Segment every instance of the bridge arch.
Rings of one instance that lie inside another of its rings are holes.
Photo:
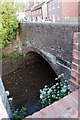
[[[46,55],[48,54],[44,54],[46,53],[40,49],[33,47],[27,47],[29,48],[25,47],[27,48],[23,48],[23,54],[26,55],[31,52],[34,52],[32,53],[37,54],[43,58],[50,66],[56,74],[57,75],[59,75],[59,67],[53,57],[53,61],[50,60],[52,59],[48,58],[50,57]]]

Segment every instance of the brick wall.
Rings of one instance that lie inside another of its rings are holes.
[[[27,20],[31,21],[32,19],[32,15],[31,10],[27,10],[25,11],[25,15],[27,19]]]
[[[75,1],[73,0],[73,2],[68,1],[69,2],[64,2],[66,1],[62,0],[62,18],[69,17],[67,16],[72,17],[78,17],[78,2],[74,2]]]
[[[80,4],[79,0],[62,0],[62,21],[67,21],[74,22],[78,22],[78,17],[80,16],[80,12],[79,7],[80,9]]]
[[[56,62],[57,64],[58,62],[58,68],[59,66],[58,73],[61,74],[63,72],[67,78],[70,78],[71,70],[70,72],[71,68],[71,65],[73,57],[72,55],[73,45],[73,38],[74,32],[77,32],[78,31],[78,27],[77,25],[69,24],[65,24],[59,23],[61,24],[45,23],[22,23],[20,27],[20,39],[22,40],[23,44],[27,44],[25,43],[29,41],[29,43],[36,49],[34,50],[35,52],[38,51],[39,53],[39,48],[40,49],[47,52],[48,53],[49,53],[54,56],[55,56]],[[38,50],[36,50],[37,48]],[[53,69],[55,69],[54,67]]]
[[[80,86],[80,32],[76,32],[78,33],[74,33],[74,37],[73,46],[73,60],[72,64],[71,77],[71,89],[74,90],[75,88],[79,88]],[[73,88],[73,86],[74,86],[74,87]]]

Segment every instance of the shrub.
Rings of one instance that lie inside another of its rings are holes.
[[[17,60],[21,61],[23,63],[25,59],[23,55],[21,54],[16,54],[18,53],[14,54],[6,55],[4,54],[0,55],[0,62],[1,60],[4,61],[8,61],[6,60],[11,61],[15,62]]]
[[[1,2],[0,9],[0,15],[1,21],[0,30],[0,34],[2,47],[3,47],[7,44],[10,43],[14,38],[15,40],[16,32],[17,34],[17,30],[19,23],[19,21],[17,19],[15,10],[15,6],[13,0],[4,0]]]
[[[58,100],[59,100],[70,93],[70,90],[69,81],[64,78],[64,74],[62,74],[57,77],[59,78],[55,78],[56,81],[60,81],[61,82],[56,82],[56,84],[51,87],[48,87],[47,85],[42,89],[40,91],[40,100],[43,108],[44,107],[45,107],[49,105]]]
[[[13,109],[12,112],[13,112],[13,116],[14,120],[20,120],[24,119],[27,115],[27,108],[23,107],[20,109]]]
[[[21,120],[25,118],[26,117],[28,112],[26,107],[22,107],[18,109],[19,108],[16,109],[13,104],[13,98],[9,98],[8,101],[9,99],[10,106],[12,111],[13,117],[14,120]]]

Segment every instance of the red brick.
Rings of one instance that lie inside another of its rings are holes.
[[[78,68],[77,64],[72,63],[74,64],[72,64],[72,69],[77,70]]]
[[[71,73],[71,80],[76,81],[76,77],[74,77]]]
[[[78,50],[78,44],[73,44],[73,48],[74,50]]]
[[[77,79],[80,79],[80,73],[79,72],[74,70],[75,69],[72,69],[71,74],[73,76]]]
[[[76,89],[80,88],[79,84],[72,80],[70,80],[70,85],[75,87],[75,89]]]
[[[79,78],[78,84],[80,85],[80,80]]]
[[[73,62],[80,65],[80,60],[75,58],[74,57]]]
[[[73,58],[78,58],[79,54],[78,50],[73,50]]]
[[[78,67],[78,71],[80,74],[80,64]]]

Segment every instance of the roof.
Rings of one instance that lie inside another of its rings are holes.
[[[35,4],[33,5],[32,5],[27,8],[26,7],[25,13],[27,11],[31,11],[37,6],[39,5]]]
[[[45,2],[42,2],[42,3],[36,6],[31,10],[33,11],[39,9],[43,6]]]
[[[53,1],[51,0],[47,0],[46,3]]]
[[[31,11],[32,7],[33,6],[29,6],[25,11],[26,12],[27,11]]]

